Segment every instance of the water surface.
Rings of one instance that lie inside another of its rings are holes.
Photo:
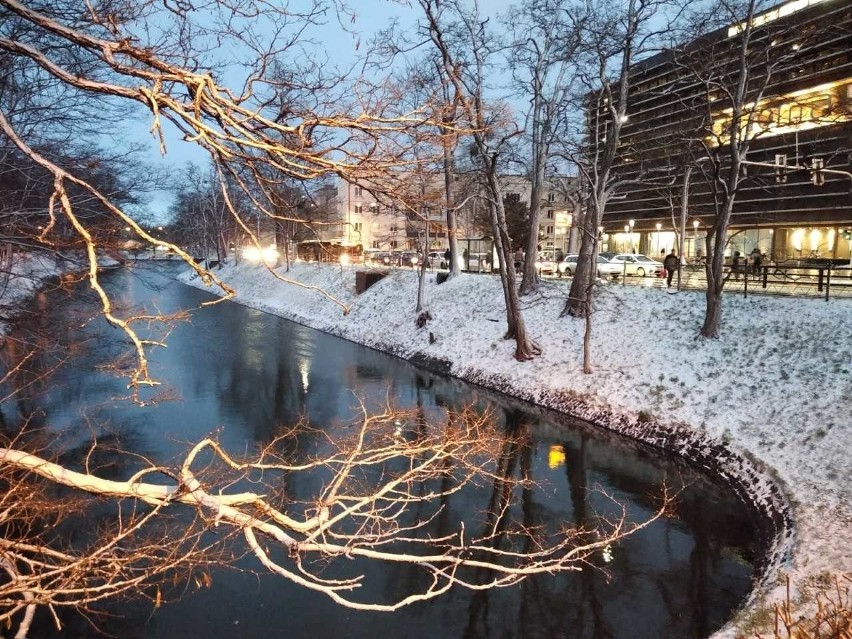
[[[221,571],[214,574],[212,589],[189,587],[181,602],[155,610],[143,601],[110,606],[116,617],[99,620],[100,629],[119,637],[228,639],[285,636],[291,639],[326,637],[395,637],[455,639],[529,637],[593,639],[685,639],[706,637],[726,621],[749,591],[756,543],[747,511],[726,488],[657,452],[555,415],[454,380],[428,373],[398,359],[236,304],[226,302],[194,312],[168,336],[168,347],[152,352],[152,371],[177,398],[140,409],[126,400],[126,381],[103,368],[125,351],[121,334],[97,318],[91,294],[78,299],[56,291],[37,300],[41,323],[59,343],[87,339],[46,385],[36,384],[0,407],[8,428],[25,413],[58,434],[72,464],[96,437],[110,440],[157,462],[177,458],[192,443],[214,431],[228,449],[241,452],[270,439],[281,424],[293,424],[302,416],[317,429],[355,416],[359,399],[374,407],[391,400],[402,407],[418,407],[426,414],[471,403],[493,410],[505,429],[530,432],[528,444],[508,451],[508,463],[542,483],[542,490],[526,491],[510,515],[526,524],[587,524],[595,514],[614,512],[606,493],[625,505],[633,522],[650,516],[661,484],[686,485],[670,515],[613,548],[610,557],[596,557],[597,568],[555,576],[538,577],[511,588],[474,593],[457,589],[446,596],[392,613],[365,613],[344,609],[323,596],[268,575]],[[211,295],[172,280],[169,266],[139,266],[131,271],[117,271],[106,277],[110,291],[124,305],[155,307],[164,312],[197,307]],[[416,586],[420,577],[416,569],[400,567],[371,569],[365,598],[391,599]],[[454,495],[436,526],[451,529],[490,499],[493,486]],[[88,621],[65,613],[66,630],[57,635],[43,614],[32,637],[98,637]],[[124,479],[137,467],[132,460],[118,456],[100,461],[102,474]],[[288,489],[299,495],[310,494],[317,486],[294,479]],[[565,460],[554,463],[553,450],[562,450]]]

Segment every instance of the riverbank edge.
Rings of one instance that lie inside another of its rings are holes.
[[[644,418],[643,411],[628,414],[594,406],[578,393],[547,390],[532,395],[506,377],[468,368],[457,372],[451,360],[433,357],[421,351],[407,354],[391,342],[360,339],[343,328],[324,326],[313,318],[282,307],[253,303],[238,293],[230,300],[243,305],[399,358],[434,373],[452,377],[585,422],[590,426],[618,434],[667,454],[675,456],[713,476],[731,489],[753,514],[759,544],[752,589],[730,621],[711,636],[718,639],[734,636],[737,620],[748,613],[775,584],[778,574],[791,560],[796,540],[796,528],[793,504],[788,489],[770,466],[746,449],[736,449],[727,443],[684,423],[667,423]],[[210,289],[189,272],[178,281],[212,293]]]

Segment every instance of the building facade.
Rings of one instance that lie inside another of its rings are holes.
[[[700,257],[718,199],[712,174],[714,167],[726,168],[723,159],[732,131],[732,104],[726,92],[746,71],[749,89],[756,97],[743,105],[747,117],[739,120],[740,133],[750,144],[743,182],[738,190],[731,219],[727,251],[746,254],[757,248],[772,260],[809,259],[849,260],[852,230],[852,0],[792,0],[754,16],[745,66],[739,62],[745,25],[734,23],[676,50],[666,51],[633,66],[626,115],[619,144],[616,172],[627,186],[615,193],[604,216],[602,250],[635,251],[657,256],[676,246],[684,204],[686,208],[685,253],[688,258]],[[589,120],[597,123],[599,135],[605,135],[606,119],[589,113]]]
[[[419,194],[419,211],[412,211],[388,202],[386,198],[377,198],[369,188],[344,181],[338,182],[334,201],[328,205],[335,213],[331,222],[318,230],[319,240],[349,246],[359,245],[365,250],[393,251],[413,250],[428,244],[429,250],[443,251],[448,245],[446,212],[443,207],[444,177],[436,174],[415,187]],[[571,179],[559,177],[549,181],[541,205],[538,238],[544,252],[559,249],[567,251],[572,223],[571,209],[567,196],[574,183]],[[471,196],[474,188],[464,174],[453,179],[456,186],[454,197],[461,204],[457,210],[458,238],[463,239],[476,239],[491,235],[485,204],[481,198]],[[530,180],[522,176],[509,175],[499,178],[506,200],[529,204],[531,193]]]

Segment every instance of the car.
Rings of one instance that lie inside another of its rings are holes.
[[[419,264],[420,258],[419,254],[414,251],[406,251],[399,254],[399,258],[398,265],[404,267],[415,267]]]
[[[623,270],[621,265],[613,263],[599,254],[597,261],[597,276],[601,278],[609,277],[616,278],[622,274]],[[564,274],[570,277],[577,271],[577,264],[579,256],[575,254],[569,254],[558,264],[557,269],[560,276]]]
[[[612,264],[617,264],[622,273],[643,277],[647,275],[656,275],[664,269],[663,264],[645,255],[629,253],[602,253],[599,255]]]
[[[447,260],[444,258],[445,252],[443,251],[432,251],[428,253],[428,264],[430,268],[442,268],[440,269],[448,268]]]

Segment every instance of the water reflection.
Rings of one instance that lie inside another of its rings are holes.
[[[598,516],[618,513],[612,498],[628,505],[631,519],[638,521],[654,512],[661,482],[685,486],[673,514],[613,548],[611,562],[597,556],[594,567],[575,573],[531,579],[516,587],[475,592],[454,590],[451,595],[392,614],[354,612],[337,606],[322,596],[270,577],[230,572],[215,574],[213,589],[190,593],[181,604],[153,611],[144,603],[114,606],[117,617],[103,621],[103,629],[122,637],[261,637],[285,633],[289,637],[364,637],[383,633],[387,636],[469,638],[545,637],[655,639],[705,637],[724,623],[749,589],[754,538],[747,514],[731,494],[687,468],[646,449],[457,382],[429,374],[396,359],[235,304],[222,304],[193,313],[191,323],[178,325],[169,338],[168,347],[152,353],[152,374],[166,380],[181,399],[139,409],[118,398],[126,396],[125,380],[97,368],[114,360],[124,350],[118,334],[93,317],[88,302],[65,297],[45,304],[41,321],[52,330],[43,365],[65,359],[65,347],[82,334],[87,338],[47,386],[32,377],[16,379],[21,392],[0,406],[0,416],[7,430],[15,429],[24,415],[62,435],[65,460],[79,460],[94,439],[112,438],[113,448],[127,447],[158,462],[171,459],[185,451],[185,442],[196,441],[215,429],[226,448],[239,451],[274,438],[281,425],[296,423],[302,416],[312,428],[350,419],[359,411],[359,398],[374,409],[390,401],[416,410],[413,435],[442,407],[460,407],[471,402],[496,410],[504,430],[517,436],[505,445],[497,465],[500,477],[532,479],[545,489],[523,488],[510,505],[511,482],[501,481],[418,507],[409,518],[432,518],[428,533],[438,536],[457,530],[460,521],[477,533],[491,532],[495,543],[505,543],[508,526],[555,528],[563,523],[592,527]],[[166,312],[200,305],[209,295],[170,280],[155,269],[111,274],[108,284],[125,305],[150,305]],[[414,567],[368,567],[367,595],[392,600],[423,583],[424,574]],[[103,475],[125,477],[136,468],[133,458],[105,453],[95,461]],[[316,491],[313,483],[292,476],[282,489],[295,500]],[[315,433],[307,428],[288,442],[294,452],[316,448]],[[89,624],[70,615],[65,637],[95,636]],[[489,512],[506,511],[505,518],[474,518],[474,504],[490,504]],[[36,636],[51,636],[50,624],[44,618]],[[439,488],[450,490],[453,479],[446,475]],[[565,459],[554,461],[551,451],[558,447]],[[484,584],[489,574],[473,575]]]

